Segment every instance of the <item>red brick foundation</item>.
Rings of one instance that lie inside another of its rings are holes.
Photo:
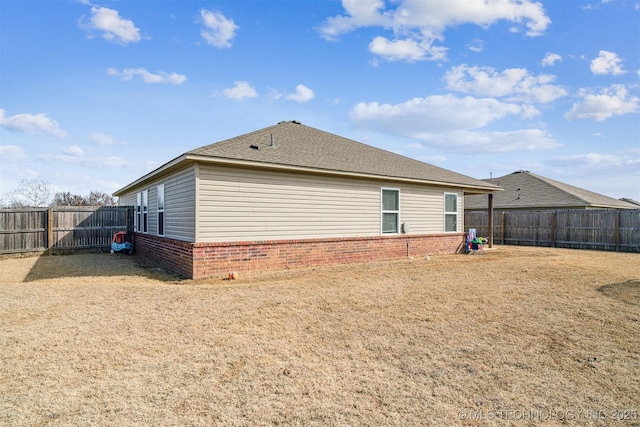
[[[211,243],[191,243],[141,234],[135,234],[135,251],[157,261],[164,266],[189,278],[198,279],[221,275],[225,275],[230,271],[251,271],[302,267],[311,265],[365,262],[403,258],[410,256],[418,257],[437,254],[453,254],[463,249],[464,233],[450,234],[345,238],[285,240],[249,242]]]
[[[144,234],[134,233],[134,248],[135,252],[145,256],[157,262],[163,267],[178,273],[189,278],[193,277],[193,243],[170,239],[163,238]]]

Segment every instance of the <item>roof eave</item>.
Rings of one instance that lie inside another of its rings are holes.
[[[638,208],[634,206],[622,205],[597,204],[593,203],[588,206],[589,208],[596,209],[636,209]]]
[[[474,185],[462,183],[448,182],[402,177],[397,177],[345,171],[287,165],[229,158],[198,155],[187,153],[148,173],[137,180],[113,193],[118,197],[144,185],[145,183],[179,169],[189,164],[197,162],[212,164],[228,165],[262,169],[328,175],[367,179],[424,184],[437,186],[462,188],[465,194],[485,194],[503,190],[493,184],[483,185]]]
[[[114,196],[119,197],[143,185],[154,178],[165,175],[173,171],[181,168],[190,163],[188,155],[184,154],[180,156],[144,175],[135,181],[118,190],[113,193]]]

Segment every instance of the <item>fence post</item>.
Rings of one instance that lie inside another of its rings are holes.
[[[556,212],[558,212],[554,210],[553,212],[552,210],[551,225],[551,247],[555,247],[556,235]]]
[[[47,235],[47,254],[50,255],[52,254],[53,244],[54,244],[53,239],[53,208],[49,206],[47,213],[47,225],[46,229]]]
[[[505,224],[505,213],[503,210],[501,213],[501,244],[505,245],[504,244]]]
[[[616,252],[619,252],[620,246],[620,236],[621,210],[617,208],[616,212],[615,223],[615,238]]]

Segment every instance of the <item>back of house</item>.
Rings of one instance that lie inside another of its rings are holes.
[[[465,195],[490,193],[500,189],[495,185],[313,128],[294,121],[279,124],[190,151],[174,159],[116,192],[122,204],[136,206],[135,242],[136,250],[161,261],[168,267],[192,278],[208,277],[229,271],[285,268],[324,263],[368,261],[440,253],[453,253],[461,248],[464,240],[463,208]]]

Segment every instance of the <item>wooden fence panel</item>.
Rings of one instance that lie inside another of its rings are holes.
[[[107,207],[99,208],[73,208],[59,209],[55,212],[53,228],[53,247],[59,249],[93,248],[110,246],[114,232],[127,230],[127,214],[130,210],[119,208]]]
[[[640,209],[637,210],[619,211],[618,228],[618,250],[628,252],[640,252]]]
[[[583,211],[558,211],[556,214],[556,238],[555,243],[557,247],[584,249],[616,250],[616,218],[618,214],[616,210],[585,210]]]
[[[100,248],[109,248],[114,233],[118,231],[131,231],[133,210],[131,207],[58,207],[60,208],[28,209],[0,209],[0,253],[11,253],[63,249]]]
[[[519,215],[511,215],[506,212],[503,218],[504,222],[504,236],[501,240],[506,244],[541,246],[552,246],[552,215],[546,211],[525,211],[517,213]]]
[[[466,212],[464,218],[464,224],[467,229],[472,228],[476,229],[477,236],[489,236],[488,218],[488,214],[485,212]],[[494,219],[495,221],[495,214]]]
[[[0,209],[0,253],[6,253],[40,251],[46,249],[47,227],[47,209],[28,209]]]
[[[593,249],[613,251],[640,252],[640,209],[624,210],[604,209],[600,210],[555,210],[523,211],[494,211],[494,243],[503,244],[558,247],[582,249]],[[464,214],[466,229],[476,228],[478,235],[488,236],[488,212],[469,212]]]

